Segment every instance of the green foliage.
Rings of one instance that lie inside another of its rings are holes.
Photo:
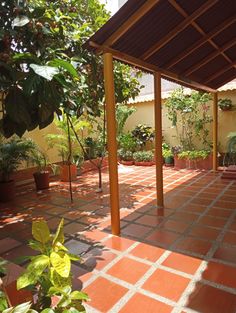
[[[221,110],[230,110],[232,107],[232,100],[227,98],[223,98],[225,99],[220,99],[218,100],[218,104]]]
[[[171,96],[166,102],[166,106],[168,111],[167,116],[172,121],[172,125],[176,127],[176,132],[179,140],[184,150],[191,150],[195,148],[194,141],[197,138],[199,142],[200,142],[204,149],[209,149],[210,145],[209,140],[209,126],[212,121],[212,118],[209,113],[209,107],[207,103],[211,98],[209,94],[205,93],[195,92],[197,91],[192,92],[191,95],[184,95],[184,88],[179,88],[174,91]]]
[[[141,146],[142,149],[146,146],[147,142],[155,140],[154,139],[154,132],[152,128],[153,127],[148,126],[144,124],[138,124],[132,132],[133,137],[137,140],[137,144]]]
[[[117,134],[118,138],[123,134],[123,130],[126,122],[129,116],[136,112],[136,108],[127,106],[127,105],[118,104],[116,107],[116,112],[117,130]]]
[[[133,159],[133,152],[128,150],[126,150],[122,148],[118,150],[118,155],[121,160],[126,161],[132,161]]]
[[[34,250],[38,251],[41,254],[30,257],[30,262],[25,271],[17,280],[17,289],[29,288],[37,290],[38,301],[32,305],[32,308],[39,312],[52,313],[78,312],[86,312],[81,302],[88,300],[88,296],[85,293],[77,291],[72,291],[71,274],[71,260],[80,260],[80,258],[75,255],[70,254],[66,247],[64,245],[64,237],[63,226],[64,220],[62,219],[54,235],[51,235],[47,224],[44,220],[34,221],[32,225],[32,233],[34,240],[30,241],[29,246]],[[32,304],[28,303],[23,306],[24,310],[17,311],[14,307],[11,312],[27,312],[31,313],[35,312],[30,310]],[[59,296],[59,301],[56,306],[49,310],[52,296]]]
[[[137,147],[137,143],[136,139],[131,135],[133,134],[128,133],[126,134],[122,134],[119,138],[119,147],[125,151],[129,151],[133,152],[135,151]]]
[[[71,145],[72,155],[70,155],[70,144],[68,136],[68,130],[67,119],[66,114],[63,113],[62,116],[54,120],[57,129],[57,133],[49,134],[46,137],[46,139],[50,148],[55,148],[58,150],[58,154],[61,158],[64,164],[68,164],[74,162],[80,158],[81,158],[82,154],[81,148],[78,143],[75,135],[71,128],[72,127],[69,127],[69,131],[71,140]],[[83,122],[78,120],[75,116],[72,116],[71,119],[73,126],[75,130],[79,134],[84,127],[84,123]],[[89,124],[88,122],[88,126],[89,128]]]
[[[35,146],[32,140],[28,139],[13,137],[13,138],[7,141],[3,139],[1,140],[0,141],[0,171],[1,177],[0,181],[6,182],[10,180],[10,175],[20,166],[23,161],[25,161],[29,160],[31,151],[33,151],[33,150]]]
[[[137,162],[149,162],[153,161],[153,159],[154,155],[152,151],[138,151],[133,154],[133,159]]]
[[[196,159],[205,159],[210,155],[210,151],[204,150],[194,150],[192,151],[184,151],[179,153],[178,156],[179,159],[198,160]]]
[[[54,120],[54,114],[61,115],[61,108],[68,113],[75,114],[78,118],[85,112],[94,116],[100,116],[104,102],[103,65],[102,57],[93,54],[82,48],[85,41],[109,19],[109,14],[98,0],[69,0],[56,1],[42,0],[16,1],[11,0],[0,3],[0,91],[4,93],[3,109],[4,114],[0,121],[0,130],[7,138],[16,133],[21,137],[26,130],[30,131],[38,126],[41,130]],[[115,62],[114,66],[115,84],[115,95],[117,103],[127,103],[130,97],[134,97],[139,93],[140,85],[137,79],[140,73],[121,63]]]
[[[164,158],[168,158],[173,157],[173,155],[172,151],[168,149],[169,150],[165,149],[164,149],[162,153]]]
[[[33,165],[37,166],[37,171],[39,172],[43,172],[47,170],[47,166],[51,165],[50,164],[46,152],[41,149],[40,148],[40,147],[35,144],[35,148],[33,149],[32,150],[29,157],[30,161]]]

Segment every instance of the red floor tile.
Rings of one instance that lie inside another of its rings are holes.
[[[119,285],[101,277],[99,277],[92,283],[87,287],[83,290],[89,295],[89,297],[91,300],[88,304],[103,313],[107,313],[116,303],[119,299],[125,295],[128,290],[125,288]]]
[[[203,273],[202,276],[203,279],[209,280],[214,282],[220,284],[236,289],[236,267],[233,267],[218,263],[214,262],[208,262],[207,267]]]
[[[12,238],[7,238],[0,240],[0,255],[1,255],[7,251],[21,245],[22,243]]]
[[[212,216],[205,216],[201,218],[199,222],[200,224],[213,227],[219,228],[223,228],[227,221],[227,219],[211,217]]]
[[[125,235],[133,236],[139,238],[144,238],[144,236],[148,234],[148,233],[151,229],[149,227],[133,224],[131,224],[122,229],[122,234],[127,234]]]
[[[84,264],[87,268],[92,269],[96,268],[97,270],[101,270],[113,260],[114,260],[117,255],[111,252],[111,251],[104,250],[97,248],[95,248],[91,250],[83,256]]]
[[[171,313],[171,312],[173,308],[166,304],[141,294],[137,293],[127,302],[127,303],[120,311],[120,313]]]
[[[107,233],[94,229],[96,230],[87,231],[83,232],[82,236],[89,240],[95,241],[99,241],[103,239],[109,235]]]
[[[236,233],[232,232],[226,232],[226,233],[223,239],[223,242],[231,245],[236,245]]]
[[[135,284],[147,271],[150,267],[147,265],[132,259],[125,257],[124,257],[114,265],[107,271],[108,274],[128,282],[132,284]]]
[[[209,250],[211,246],[211,243],[198,239],[188,237],[183,239],[175,246],[178,250],[179,249],[187,251],[192,252],[203,255],[206,255]]]
[[[158,226],[162,221],[158,215],[157,217],[157,213],[155,216],[152,216],[146,215],[139,218],[135,221],[137,223],[149,226]]]
[[[106,246],[106,247],[120,251],[124,251],[129,248],[129,247],[135,243],[136,242],[125,238],[113,236],[112,237],[102,243]]]
[[[151,234],[151,235],[147,237],[147,240],[153,243],[154,244],[170,245],[173,244],[176,239],[179,238],[179,235],[176,234],[165,230],[157,230],[152,233]]]
[[[160,269],[157,269],[151,276],[144,284],[142,287],[144,289],[152,292],[158,295],[165,297],[174,301],[178,301],[184,291],[189,283],[189,279],[180,276]]]
[[[183,222],[172,220],[168,220],[168,221],[164,223],[161,227],[162,228],[163,228],[180,233],[184,233],[186,230],[186,229],[191,225]]]
[[[175,253],[171,253],[167,258],[162,264],[162,265],[193,275],[199,267],[202,261],[201,259],[196,258],[192,257],[182,254]]]
[[[210,286],[205,285],[198,283],[191,295],[190,295],[186,305],[185,306],[190,309],[197,311],[195,312],[214,313],[236,313],[236,297],[235,295],[215,288]]]
[[[142,259],[151,261],[152,262],[156,262],[161,256],[165,251],[165,250],[154,246],[142,243],[140,243],[129,253],[131,254]]]
[[[214,207],[210,209],[207,213],[207,215],[209,215],[217,217],[227,218],[231,216],[233,212],[232,211],[232,210],[225,209],[215,208]]]
[[[236,250],[226,246],[222,246],[218,248],[214,255],[214,258],[230,262],[234,264],[236,264]]]
[[[216,240],[221,230],[219,229],[212,228],[205,226],[199,225],[201,224],[195,224],[197,225],[193,227],[189,233],[189,235],[198,237],[203,239],[210,240]]]

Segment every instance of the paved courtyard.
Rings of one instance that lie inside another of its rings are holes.
[[[88,313],[99,312],[120,313],[236,313],[236,182],[232,180],[221,180],[221,174],[206,172],[183,170],[179,171],[169,168],[164,168],[165,209],[157,210],[155,206],[156,199],[155,184],[155,167],[131,167],[119,166],[121,218],[121,237],[111,236],[110,229],[108,172],[103,170],[104,190],[102,194],[96,193],[98,173],[89,173],[79,177],[73,184],[74,204],[69,204],[68,183],[52,182],[50,190],[36,193],[33,185],[25,185],[18,188],[18,193],[14,202],[0,205],[1,210],[0,229],[0,253],[2,257],[14,262],[19,256],[32,254],[32,250],[26,245],[31,236],[31,220],[41,217],[48,221],[50,228],[54,230],[61,218],[65,219],[66,246],[73,252],[83,257],[83,264],[73,263],[73,281],[74,287],[85,290],[91,299],[87,306]]]

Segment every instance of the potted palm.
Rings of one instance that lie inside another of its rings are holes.
[[[45,152],[39,149],[39,147],[35,147],[35,149],[33,149],[31,153],[30,158],[33,164],[34,164],[37,166],[37,170],[34,174],[33,172],[34,181],[35,179],[36,189],[39,190],[48,189],[49,187],[49,173],[50,175],[48,168],[49,165],[48,158]]]
[[[14,171],[16,171],[23,161],[28,161],[30,153],[34,147],[33,142],[29,139],[19,138],[15,137],[7,141],[3,139],[0,140],[0,201],[5,202],[9,201],[13,199],[15,194],[15,183],[11,176]]]

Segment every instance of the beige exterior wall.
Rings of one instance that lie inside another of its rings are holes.
[[[230,98],[235,106],[235,109],[225,112],[219,110],[219,151],[224,152],[226,151],[227,143],[227,135],[231,132],[236,132],[236,90],[231,91],[219,92],[219,98]],[[126,131],[131,131],[138,123],[146,124],[150,126],[154,127],[154,101],[149,101],[147,102],[130,104],[138,110],[130,116],[127,121],[125,128]],[[166,142],[172,146],[179,144],[176,135],[176,128],[172,127],[171,123],[166,115],[167,111],[165,107],[165,102],[163,99],[162,103],[163,107],[163,135]],[[210,138],[212,138],[212,129],[210,129]]]

